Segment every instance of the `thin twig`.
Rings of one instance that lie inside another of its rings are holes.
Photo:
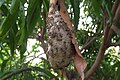
[[[87,39],[87,41],[83,46],[80,51],[83,51],[81,50],[88,48],[86,47],[90,46],[91,42],[92,43],[100,37],[103,35],[99,35],[94,37],[88,41]]]
[[[34,60],[34,59],[39,58],[39,56],[43,55],[42,54],[38,54],[40,55],[35,56],[27,62],[24,64],[27,64]]]

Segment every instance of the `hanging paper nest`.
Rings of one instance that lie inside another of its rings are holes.
[[[47,19],[48,31],[48,42],[47,40],[48,45],[48,49],[46,54],[48,59],[48,60],[53,68],[58,69],[63,68],[69,64],[73,57],[72,58],[73,54],[73,45],[71,39],[71,33],[68,27],[67,26],[67,25],[63,20],[60,14],[59,10],[59,6],[57,4],[56,6],[52,5],[54,6],[52,11],[49,14]]]

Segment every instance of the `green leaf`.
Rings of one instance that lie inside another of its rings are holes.
[[[20,0],[23,5],[28,1],[26,0]]]
[[[29,31],[28,34],[29,36],[33,31],[34,28],[35,30],[35,26],[38,20],[39,17],[40,19],[39,14],[40,16],[40,11],[38,10],[40,10],[39,6],[37,6],[32,16],[30,23],[28,27],[29,27],[28,30]]]
[[[32,33],[32,31],[35,26],[38,16],[39,12],[38,5],[39,4],[38,0],[31,0],[28,7],[27,17],[26,22],[27,29],[28,35]],[[37,10],[36,11],[36,9],[37,9]]]
[[[6,59],[5,61],[4,59],[1,65],[1,72],[3,72],[5,68],[7,63],[9,60],[10,59]]]
[[[1,75],[0,73],[0,78],[4,77],[5,75],[9,74],[15,70],[8,70],[4,71]]]
[[[4,50],[5,50],[5,52],[6,54],[3,54],[5,55],[8,54],[6,55],[11,56],[10,55],[8,51],[3,45],[4,44],[0,43],[0,47]]]
[[[7,17],[6,19],[5,17],[5,19],[1,25],[0,26],[0,39],[4,39],[7,35],[7,34],[12,26],[14,25],[17,18],[19,7],[19,0],[14,0],[11,2],[15,3],[11,6],[13,7],[11,9],[10,7],[12,14],[9,13]]]
[[[18,0],[12,0],[12,4],[10,5],[12,5],[10,9],[10,13],[13,14],[17,12],[18,12],[19,7],[20,3],[20,1]]]
[[[26,51],[27,45],[27,39],[24,39],[23,43],[20,45],[20,50],[19,48],[20,52],[20,59],[23,59],[25,51]]]
[[[47,0],[43,0],[43,3],[45,11],[48,12],[49,8],[49,1]]]
[[[19,14],[20,17],[18,23],[21,29],[20,30],[19,32],[18,30],[18,34],[17,32],[16,36],[20,35],[20,38],[18,42],[18,45],[21,45],[24,40],[26,36],[26,32],[24,32],[28,30],[26,30],[25,21],[25,16],[24,5],[23,7],[22,3],[20,3],[20,7]]]
[[[78,0],[74,0],[74,14],[75,18],[74,16],[75,20],[74,25],[77,31],[77,28],[79,23],[79,19],[80,15],[79,16],[80,12],[80,7],[79,9],[80,1]]]
[[[26,72],[25,71],[23,80],[34,80],[34,77],[31,72]]]
[[[20,31],[21,35],[19,40],[18,43],[18,45],[22,45],[23,42],[26,36],[25,33],[25,28],[24,27],[18,32],[17,36],[18,35]]]
[[[3,12],[6,17],[9,11],[5,5],[2,5],[0,8],[2,12]]]
[[[25,27],[25,15],[24,4],[23,6],[21,2],[20,2],[19,15],[20,19],[19,17],[19,22],[18,23],[20,27],[21,28]]]
[[[17,26],[17,24],[15,24],[11,27],[13,28],[10,28],[10,30],[8,34],[9,35],[8,40],[9,40],[8,44],[10,48],[11,55],[13,56],[14,55],[14,51],[17,45],[17,40],[18,42],[16,35],[18,31]]]
[[[112,12],[111,11],[108,6],[109,5],[105,5],[105,7],[109,16],[110,24],[112,24],[113,18]]]
[[[80,9],[79,7],[80,3],[80,0],[70,0],[73,10],[74,14],[74,26],[76,31],[79,23],[80,14],[79,16],[80,13]]]
[[[39,67],[32,67],[33,71],[39,71],[44,73],[52,78],[56,78],[56,76],[54,75],[49,71],[45,69],[43,69]]]
[[[0,0],[0,8],[2,5],[5,1],[6,0]]]
[[[116,74],[115,77],[115,79],[113,80],[120,80],[120,65],[118,61],[117,66],[118,68],[115,74]]]
[[[100,9],[101,1],[99,0],[92,0],[91,3],[92,1],[92,5],[97,16],[99,17],[100,15]]]
[[[3,54],[5,53],[1,52],[0,53],[0,59],[3,60],[4,58]]]
[[[12,56],[14,55],[15,45],[16,47],[15,39],[16,35],[15,37],[15,33],[11,27],[9,34],[9,41],[10,51]]]

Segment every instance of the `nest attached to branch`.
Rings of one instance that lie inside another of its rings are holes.
[[[49,15],[47,19],[48,31],[48,42],[47,40],[48,45],[48,49],[46,54],[48,59],[48,60],[53,68],[56,69],[64,68],[65,67],[69,64],[73,57],[72,58],[73,54],[73,49],[74,49],[71,39],[71,34],[69,28],[68,29],[67,25],[62,18],[59,11],[59,6],[57,5],[56,4],[53,8],[53,9]]]

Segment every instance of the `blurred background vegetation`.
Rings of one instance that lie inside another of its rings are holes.
[[[46,61],[45,53],[42,48],[46,45],[43,44],[46,43],[47,37],[46,28],[47,30],[46,21],[47,13],[49,9],[49,0],[0,0],[0,80],[36,80],[63,80],[63,77],[62,77],[60,72],[51,68],[47,60]],[[103,34],[104,26],[104,14],[101,9],[101,6],[108,14],[109,19],[111,24],[113,20],[113,16],[111,11],[113,4],[116,0],[65,0],[65,3],[69,13],[69,15],[74,25],[77,39],[78,43],[83,55],[87,61],[88,65],[85,72],[87,72],[94,62],[99,51],[100,45],[102,44],[104,36]],[[113,44],[112,44],[106,49],[104,58],[100,66],[91,77],[91,80],[120,80],[120,55],[119,44],[114,46]],[[74,66],[72,62],[67,68],[67,69],[72,75],[72,77],[76,76],[78,80],[79,78],[77,74],[79,73],[75,72],[74,71]],[[118,43],[120,39],[118,35],[114,33],[111,38],[111,43]],[[86,48],[85,46],[85,45],[90,42],[90,43]],[[44,34],[44,36],[40,36]],[[118,26],[120,25],[119,23]]]

